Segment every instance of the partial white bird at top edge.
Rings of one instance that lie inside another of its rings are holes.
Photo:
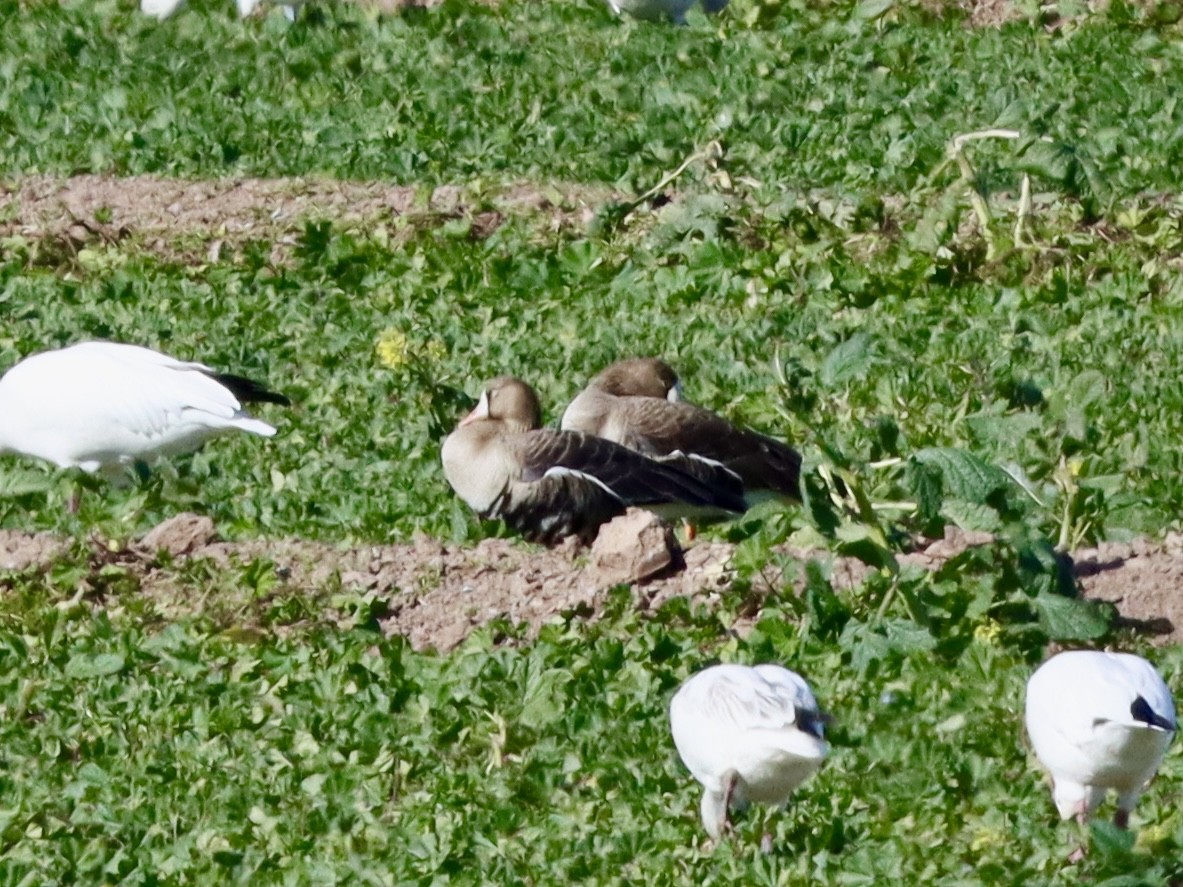
[[[618,15],[626,14],[634,18],[647,21],[669,21],[678,25],[686,25],[686,14],[697,0],[607,0],[610,7]],[[718,14],[728,5],[728,0],[702,0],[703,9],[709,14]]]

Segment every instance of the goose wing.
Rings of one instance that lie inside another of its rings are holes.
[[[614,442],[582,433],[541,429],[509,437],[506,442],[513,448],[521,466],[521,481],[535,484],[547,477],[575,475],[608,490],[626,506],[648,507],[655,505],[682,503],[703,507],[742,511],[742,501],[736,501],[732,479],[730,496],[726,489],[727,472],[711,467],[701,460],[690,462],[683,456],[673,459],[658,460],[650,459]],[[723,487],[722,491],[713,487],[710,481],[718,479]]]
[[[737,426],[721,416],[694,404],[639,397],[617,398],[622,407],[617,440],[624,445],[643,453],[666,454],[676,451],[695,454],[722,463],[741,477],[748,487],[754,489],[771,489],[783,495],[799,498],[800,455],[790,447],[772,438]]]

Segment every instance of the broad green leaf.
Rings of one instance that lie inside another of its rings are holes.
[[[823,384],[827,387],[836,387],[863,377],[875,361],[875,351],[874,340],[869,333],[859,332],[833,348],[822,363],[820,377]]]
[[[1104,636],[1109,630],[1108,612],[1095,603],[1083,600],[1070,598],[1053,592],[1041,592],[1032,599],[1032,605],[1039,619],[1040,625],[1051,639],[1063,641],[1079,641],[1092,640]]]
[[[76,679],[84,679],[102,677],[117,673],[125,667],[125,659],[122,654],[112,653],[80,653],[72,657],[66,664],[65,672],[68,677]]]
[[[943,490],[946,497],[963,500],[970,503],[982,503],[994,492],[1008,484],[1009,478],[1001,469],[964,450],[949,448],[927,448],[913,454],[912,459],[922,465],[938,470],[941,476]]]
[[[990,532],[997,532],[1003,528],[1002,519],[996,510],[987,505],[958,499],[948,498],[941,503],[941,513],[953,524],[965,530],[972,530]]]
[[[862,20],[873,20],[881,16],[895,5],[895,0],[860,0],[855,10],[855,17]]]

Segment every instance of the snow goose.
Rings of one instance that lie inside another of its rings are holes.
[[[1128,824],[1129,815],[1148,781],[1154,776],[1176,731],[1176,714],[1171,692],[1150,662],[1136,655],[1095,651],[1071,651],[1058,654],[1041,665],[1028,681],[1025,708],[1026,728],[1038,759],[1052,776],[1054,802],[1063,820],[1075,815],[1083,823],[1112,788],[1118,793],[1115,823],[1124,829]]]
[[[459,496],[483,518],[499,518],[531,540],[550,543],[572,534],[589,543],[597,533],[599,526],[632,506],[645,507],[667,518],[689,515],[735,513],[743,509],[740,480],[718,465],[676,454],[668,459],[651,459],[608,441],[585,434],[540,428],[541,408],[535,391],[519,378],[501,377],[487,383],[476,407],[444,441],[441,455],[446,479]]]
[[[718,839],[729,825],[729,810],[754,802],[777,806],[785,804],[793,791],[820,766],[829,749],[823,737],[823,715],[809,686],[801,676],[779,665],[765,664],[752,667],[724,663],[698,672],[684,683],[672,699],[669,712],[672,735],[682,761],[704,789],[701,805],[702,822],[711,839]],[[767,850],[772,839],[766,834],[762,843]]]
[[[790,447],[760,433],[740,428],[711,411],[681,400],[679,378],[669,365],[656,358],[638,358],[617,362],[598,374],[570,404],[561,419],[561,428],[601,436],[652,457],[679,451],[721,463],[743,479],[745,503],[750,507],[765,499],[799,500],[801,456]]]
[[[144,347],[94,340],[25,357],[0,378],[0,454],[16,454],[46,460],[62,468],[79,468],[86,472],[113,471],[130,464],[199,448],[208,438],[236,429],[270,438],[277,429],[242,412],[242,403],[263,402],[290,405],[287,398],[243,377],[219,373],[200,363],[184,362]]]

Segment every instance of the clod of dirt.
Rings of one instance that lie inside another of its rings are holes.
[[[65,540],[44,534],[35,534],[3,529],[0,533],[0,570],[17,571],[46,568],[65,552],[67,545]]]
[[[150,531],[140,540],[139,547],[148,553],[154,555],[162,551],[174,558],[192,554],[217,540],[217,534],[212,518],[192,513],[184,512],[164,521]]]
[[[1073,553],[1074,570],[1085,598],[1107,601],[1117,606],[1121,623],[1156,636],[1156,641],[1178,641],[1183,628],[1183,534],[1169,533],[1160,545],[1141,538],[1129,543],[1103,543],[1095,548],[1081,549]]]
[[[600,586],[641,582],[667,569],[681,556],[671,528],[650,512],[638,509],[632,509],[601,527],[591,549],[591,553],[594,581]]]

